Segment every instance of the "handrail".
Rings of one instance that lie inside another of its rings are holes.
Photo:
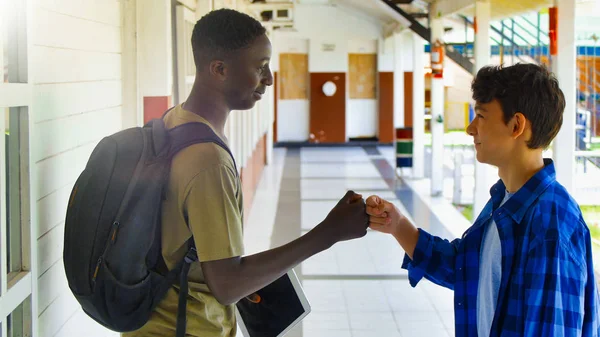
[[[521,25],[513,18],[509,19],[516,25],[522,29],[527,33],[533,38],[537,40],[537,35],[534,34],[527,29]],[[540,30],[538,26],[537,28],[539,30]]]
[[[518,16],[515,18],[511,18],[516,21],[516,19],[521,19],[523,20],[529,24],[535,29],[539,30],[540,32],[541,33],[547,37],[548,37],[548,33],[547,33],[539,28],[538,25],[530,21],[525,17],[521,15],[522,16]],[[526,30],[528,28],[522,27],[524,26],[518,25],[522,28]],[[537,36],[533,36],[536,38],[537,38]]]
[[[524,16],[518,16],[517,18],[521,19],[530,24],[533,28],[537,28],[541,33],[547,37],[550,35],[546,32],[540,29],[538,25],[534,23],[533,23],[528,19]],[[524,29],[526,29],[525,27]]]
[[[526,45],[533,46],[529,44],[528,40],[524,38],[518,33],[513,29],[515,28],[510,27],[507,25],[505,25],[506,29],[507,27],[511,33],[511,39],[514,44],[518,46],[520,46],[520,44],[517,44],[516,41],[512,40],[515,36],[522,40]]]

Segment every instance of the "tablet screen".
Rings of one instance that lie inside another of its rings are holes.
[[[254,303],[246,298],[239,301],[237,305],[238,311],[245,327],[251,337],[277,337],[289,327],[294,322],[306,312],[300,299],[297,294],[288,274],[285,275],[257,292],[260,297],[260,302]]]

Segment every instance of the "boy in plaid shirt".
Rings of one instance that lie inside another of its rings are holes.
[[[477,161],[498,167],[500,180],[490,189],[491,198],[473,225],[458,239],[451,242],[431,235],[410,223],[394,205],[376,196],[368,197],[367,206],[371,229],[393,235],[406,252],[403,268],[408,269],[410,285],[415,286],[423,278],[455,291],[455,336],[546,336],[600,336],[599,301],[592,259],[591,237],[578,205],[561,184],[557,182],[553,161],[542,157],[542,151],[549,146],[562,125],[565,100],[557,80],[545,68],[532,64],[518,64],[510,67],[486,67],[480,70],[472,84],[476,115],[466,132],[474,138]]]

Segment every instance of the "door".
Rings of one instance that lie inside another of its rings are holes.
[[[310,141],[314,143],[342,143],[346,142],[346,73],[311,73],[310,80],[311,85],[310,108]],[[323,91],[323,85],[330,81],[336,85],[336,92],[331,96],[327,96]]]

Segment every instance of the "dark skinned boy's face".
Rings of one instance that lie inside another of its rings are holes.
[[[273,76],[269,67],[272,50],[271,43],[266,35],[262,35],[254,40],[250,46],[235,53],[226,63],[227,72],[223,87],[226,100],[231,110],[248,110],[254,107],[257,101],[261,99],[267,88],[273,84]]]

